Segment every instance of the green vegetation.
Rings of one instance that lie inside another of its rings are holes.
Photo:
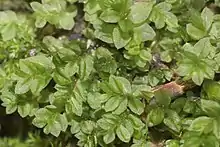
[[[7,147],[100,147],[181,147],[220,147],[220,49],[220,1],[202,0],[40,0],[0,0],[0,100],[1,104],[0,115],[0,147]]]

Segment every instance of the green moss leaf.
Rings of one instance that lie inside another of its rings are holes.
[[[129,142],[131,138],[132,133],[131,135],[127,128],[122,125],[121,124],[118,128],[117,126],[116,133],[117,135],[121,141],[125,142]]]
[[[127,45],[127,43],[131,40],[131,36],[130,38],[129,34],[123,33],[117,26],[115,29],[114,27],[113,34],[113,41],[115,45],[116,48],[118,49],[122,48]]]
[[[163,121],[165,125],[171,129],[176,132],[180,132],[181,128],[181,120],[179,116],[175,111],[171,110],[167,110],[167,113],[166,111],[165,117]]]
[[[206,134],[212,131],[213,121],[213,119],[208,117],[202,116],[203,117],[199,117],[194,120],[193,121],[189,128],[190,131],[193,131],[201,133],[201,134],[204,133]]]
[[[152,27],[146,23],[142,24],[141,26],[134,28],[134,33],[137,33],[141,39],[141,41],[144,41],[153,40],[156,35],[156,34]]]
[[[111,9],[108,9],[103,12],[102,13],[100,16],[100,18],[104,21],[108,23],[115,23],[119,21],[120,20],[120,16],[117,11],[115,11]]]
[[[135,23],[140,23],[146,20],[150,14],[153,6],[155,4],[152,2],[139,2],[135,3],[133,6],[132,4],[130,14],[129,16],[132,22]]]
[[[147,122],[149,127],[152,127],[157,125],[161,123],[162,121],[163,123],[164,115],[164,110],[161,108],[154,108],[156,109],[152,109],[149,113],[147,117]]]
[[[108,144],[114,141],[115,139],[115,133],[114,132],[110,132],[104,136],[103,139],[106,144]]]
[[[133,97],[131,98],[130,98],[128,102],[128,106],[132,112],[133,112],[139,115],[142,113],[143,113],[144,109],[144,104],[138,99],[134,97]]]
[[[218,116],[218,114],[220,111],[220,104],[214,101],[210,100],[201,100],[201,107],[204,112],[207,112],[205,113],[209,116]]]

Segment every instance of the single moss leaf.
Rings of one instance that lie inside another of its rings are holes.
[[[205,30],[201,30],[198,28],[197,28],[191,24],[187,24],[186,28],[187,32],[193,39],[198,40],[202,38],[206,35],[206,31]]]
[[[112,111],[116,109],[119,105],[121,101],[121,97],[119,97],[113,96],[115,97],[111,97],[106,103],[104,108],[106,112]]]
[[[117,127],[116,132],[117,135],[120,140],[124,142],[129,142],[131,138],[131,135],[133,134],[130,134],[127,128],[122,125],[121,125]]]
[[[133,112],[139,115],[142,113],[143,113],[144,109],[144,104],[138,99],[134,97],[131,97],[128,102],[128,106],[131,110]]]
[[[119,13],[111,9],[109,9],[105,10],[105,11],[101,13],[100,18],[104,21],[108,23],[116,23],[120,20],[120,16]]]
[[[163,109],[158,107],[159,108],[152,109],[149,113],[147,117],[147,122],[149,127],[152,127],[157,125],[161,123],[162,121],[163,123],[164,115],[164,110]]]
[[[128,44],[128,43],[131,39],[131,38],[128,34],[124,33],[121,31],[120,30],[117,26],[115,29],[114,27],[113,34],[113,41],[115,45],[116,48],[118,49],[122,48]]]
[[[131,6],[131,10],[129,16],[129,17],[133,23],[140,23],[146,20],[150,14],[153,6],[155,4],[152,2],[139,2],[135,3],[135,4]]]
[[[110,132],[106,134],[103,138],[104,142],[107,144],[108,144],[114,141],[115,139],[115,133],[112,131],[110,131]]]

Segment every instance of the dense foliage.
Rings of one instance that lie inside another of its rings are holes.
[[[0,146],[56,147],[70,147],[76,144],[80,147],[109,147],[120,146],[143,147],[159,146],[174,147],[220,147],[220,85],[219,81],[220,63],[220,13],[219,9],[220,1],[198,0],[40,0],[1,0],[0,5],[0,59],[1,63],[0,70],[0,96],[1,104],[5,109],[0,111],[1,118],[0,123],[0,131],[7,130],[2,123],[9,114],[19,115],[26,124],[19,135],[23,140],[6,138],[0,139]]]

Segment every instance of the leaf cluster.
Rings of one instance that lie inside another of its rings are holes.
[[[209,4],[218,7],[219,1],[213,2],[206,0],[113,0],[44,0],[28,2],[30,10],[22,13],[10,10],[0,11],[0,94],[1,105],[5,108],[7,115],[17,112],[23,119],[28,118],[33,126],[41,129],[46,136],[51,135],[61,141],[63,135],[66,141],[60,144],[55,141],[54,146],[71,146],[70,138],[74,137],[78,140],[77,145],[81,147],[110,147],[119,146],[144,147],[159,144],[168,147],[198,147],[202,146],[215,147],[220,147],[220,85],[218,77],[220,70],[219,64],[220,60],[219,44],[220,34],[220,12],[213,10]],[[37,136],[29,136],[28,142],[36,142],[41,139]],[[160,139],[155,138],[160,135]]]

